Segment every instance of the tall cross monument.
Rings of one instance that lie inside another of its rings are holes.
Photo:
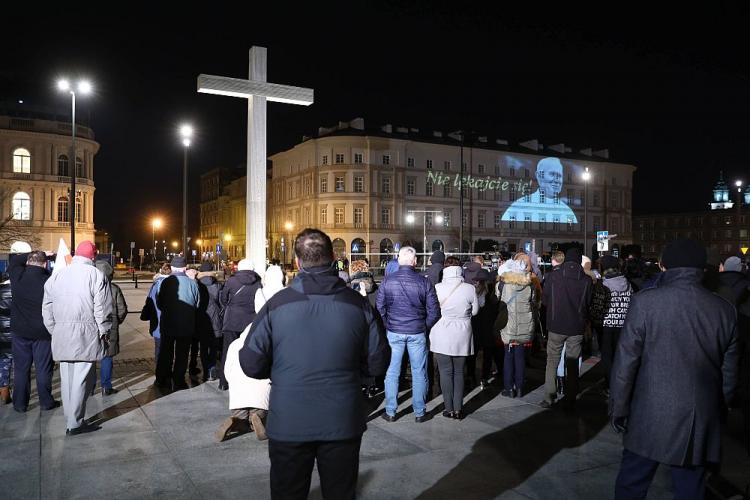
[[[257,269],[264,273],[266,258],[266,167],[267,158],[266,149],[267,140],[266,127],[266,101],[303,105],[313,104],[314,89],[276,84],[267,82],[267,48],[252,46],[249,53],[249,79],[245,80],[204,74],[199,74],[197,82],[197,92],[202,93],[221,95],[248,99],[246,219],[246,257],[254,261]]]

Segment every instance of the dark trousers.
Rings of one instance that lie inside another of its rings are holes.
[[[37,391],[41,408],[51,408],[54,403],[52,391],[53,360],[51,350],[51,340],[38,340],[22,338],[14,335],[12,339],[12,351],[14,359],[14,380],[13,403],[15,408],[24,410],[28,407],[31,389],[31,367],[33,362],[35,367]]]
[[[361,435],[354,439],[338,441],[292,442],[269,440],[269,454],[271,465],[271,496],[273,500],[302,500],[308,497],[313,467],[316,461],[320,478],[322,496],[327,500],[347,500],[356,498],[356,488],[359,466],[359,454],[361,442]]]
[[[214,336],[203,336],[199,338],[195,336],[191,342],[190,358],[189,369],[192,374],[197,368],[197,361],[199,355],[200,357],[204,380],[207,380],[209,375],[208,370],[215,366],[217,357],[216,350],[216,344]]]
[[[525,354],[526,348],[522,345],[506,345],[504,348],[504,366],[503,379],[504,389],[510,391],[515,387],[518,395],[522,395],[525,372]]]
[[[649,488],[659,464],[655,461],[641,456],[624,449],[620,471],[616,480],[615,493],[615,500],[638,500],[645,499]],[[696,466],[689,467],[671,466],[671,472],[674,491],[674,499],[679,500],[702,500],[705,495],[705,468]]]
[[[602,366],[605,374],[606,388],[609,389],[610,377],[612,368],[617,345],[619,339],[621,328],[616,328],[604,327],[601,331],[601,342],[600,346]]]
[[[442,392],[445,406],[445,410],[450,412],[462,410],[464,390],[464,368],[466,360],[466,356],[452,356],[435,353],[435,358],[437,362],[440,375],[440,385]]]
[[[504,362],[499,349],[494,343],[490,344],[484,345],[482,349],[483,355],[483,360],[481,374],[481,379],[486,381],[490,378],[492,365],[494,361],[498,374],[502,372]]]
[[[241,332],[223,331],[223,343],[220,363],[219,364],[219,371],[220,385],[224,386],[228,385],[224,375],[224,365],[229,346],[229,345],[241,335]]]
[[[189,354],[192,337],[178,337],[167,335],[162,331],[160,340],[159,355],[157,361],[156,380],[158,384],[167,384],[171,382],[174,384],[175,388],[185,386],[185,376],[188,366]]]

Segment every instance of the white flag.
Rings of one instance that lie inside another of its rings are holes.
[[[71,254],[69,249],[64,240],[61,237],[60,239],[57,251],[56,258],[52,274],[54,274],[63,268],[68,266],[71,258]]]

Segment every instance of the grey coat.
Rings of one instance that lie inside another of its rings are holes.
[[[127,305],[122,291],[118,285],[112,282],[113,274],[113,269],[108,261],[102,260],[95,261],[95,267],[101,271],[105,276],[110,286],[113,307],[112,316],[112,326],[109,333],[109,341],[106,356],[116,356],[119,352],[119,325],[124,322],[128,313]]]
[[[507,305],[508,317],[508,322],[501,332],[502,342],[507,345],[511,343],[524,344],[532,342],[535,326],[533,305],[534,297],[530,273],[518,273],[512,272],[502,274],[503,286],[501,300]]]
[[[471,318],[479,312],[479,302],[474,286],[464,282],[461,268],[457,266],[444,267],[442,282],[435,286],[442,316],[430,331],[430,351],[451,356],[468,356],[474,354]]]
[[[628,417],[628,430],[623,437],[626,450],[665,464],[684,466],[719,462],[721,437],[720,414],[722,406],[731,399],[736,383],[736,312],[731,304],[701,286],[703,271],[693,268],[675,268],[664,272],[657,288],[645,289],[633,296],[617,348],[612,371],[610,412],[616,417]]]
[[[59,270],[50,277],[45,284],[42,311],[44,323],[52,338],[51,346],[53,358],[58,361],[83,361],[87,362],[100,361],[106,354],[106,339],[112,327],[112,298],[111,291],[104,274],[95,268],[91,260],[80,256],[74,256],[71,265]]]

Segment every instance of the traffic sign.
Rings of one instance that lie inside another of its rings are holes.
[[[216,253],[218,254],[222,253],[222,246],[219,242],[216,246]]]
[[[138,250],[138,253],[140,257],[143,257],[145,254],[145,250],[141,248],[141,249]]]
[[[597,247],[597,251],[600,252],[608,251],[608,245],[609,235],[608,231],[597,231],[596,237]]]
[[[743,255],[745,255],[747,252],[749,248],[747,247],[742,247],[740,248],[741,250]]]
[[[130,248],[133,249],[134,249],[136,245],[134,241],[131,241],[130,244]]]

